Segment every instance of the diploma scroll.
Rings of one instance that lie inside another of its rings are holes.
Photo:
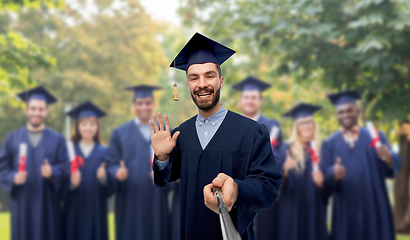
[[[26,162],[27,148],[27,144],[25,143],[20,143],[19,148],[19,172],[24,172],[26,168]]]

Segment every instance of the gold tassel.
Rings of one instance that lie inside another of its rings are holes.
[[[173,86],[174,87],[173,92],[173,99],[174,101],[178,101],[178,96],[177,85],[175,82]]]

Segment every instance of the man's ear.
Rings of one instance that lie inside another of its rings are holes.
[[[26,116],[28,112],[28,104],[25,104],[24,109],[23,111]]]
[[[220,89],[222,89],[224,85],[224,78],[225,77],[221,76],[220,81]]]

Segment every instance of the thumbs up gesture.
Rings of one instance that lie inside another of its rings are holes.
[[[341,159],[342,158],[338,157],[335,164],[333,169],[334,173],[334,177],[335,181],[338,181],[345,178],[346,174],[346,170],[344,166],[341,163]]]
[[[287,157],[285,161],[284,168],[284,173],[283,173],[285,177],[287,177],[289,172],[289,170],[290,170],[296,167],[296,162],[292,157],[289,151],[290,150],[286,150]]]
[[[97,170],[97,178],[100,179],[104,179],[106,175],[105,163],[103,162]],[[118,175],[118,172],[117,173]]]
[[[117,171],[116,176],[117,180],[122,181],[126,180],[127,179],[128,171],[126,167],[125,166],[124,160],[123,162],[121,159],[120,163],[120,167]]]
[[[27,176],[27,172],[25,171],[23,172],[17,172],[14,177],[14,181],[15,185],[23,185],[26,181]]]
[[[52,170],[51,166],[46,158],[44,161],[44,163],[41,168],[41,172],[43,177],[48,179],[49,178],[52,176]]]

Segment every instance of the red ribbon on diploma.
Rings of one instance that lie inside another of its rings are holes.
[[[77,172],[79,166],[85,167],[84,166],[84,162],[83,158],[82,158],[79,156],[75,156],[75,159],[72,161],[70,161],[71,165],[71,173],[73,173]]]
[[[276,146],[274,145],[278,145],[278,143],[276,139],[277,138],[275,138],[271,140],[271,147]]]
[[[313,164],[316,165],[317,165],[319,159],[316,153],[315,149],[311,148],[310,151],[311,156]]]
[[[26,158],[24,155],[20,157],[19,168],[19,172],[24,172],[26,167]]]
[[[377,141],[378,143],[380,139],[379,134],[379,133],[375,127],[374,129],[374,133],[375,131],[376,137],[373,139],[372,139],[371,143],[368,145],[371,147],[376,147]]]

